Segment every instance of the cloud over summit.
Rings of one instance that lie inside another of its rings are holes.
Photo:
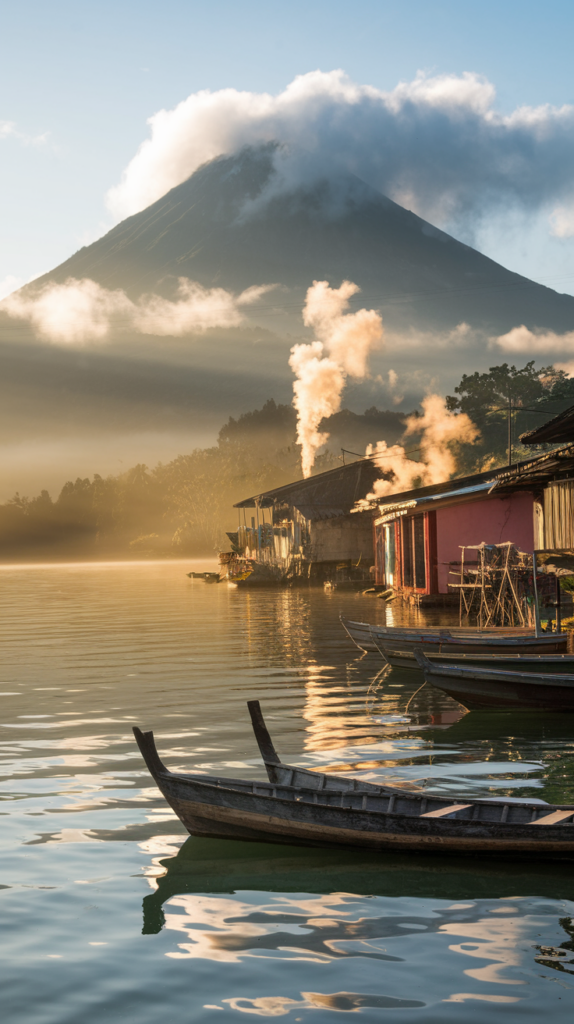
[[[574,106],[519,107],[506,116],[495,108],[495,86],[477,74],[427,76],[420,72],[412,82],[401,82],[391,92],[355,83],[341,70],[326,73],[317,71],[296,77],[281,94],[243,92],[233,89],[195,92],[172,110],[161,110],[149,119],[151,133],[127,167],[120,183],[108,192],[108,208],[120,219],[145,208],[215,157],[231,154],[245,146],[279,142],[276,160],[279,180],[286,190],[312,178],[350,172],[414,212],[442,226],[467,227],[492,209],[513,207],[526,211],[547,211],[554,234],[565,238],[574,233]]]

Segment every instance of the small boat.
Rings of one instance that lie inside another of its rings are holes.
[[[440,653],[431,653],[427,651],[424,655],[433,663],[438,661],[448,664],[463,664],[467,666],[488,667],[494,665],[502,669],[539,673],[574,673],[574,654],[534,654],[517,652],[503,653],[452,653],[444,651]],[[421,669],[414,652],[397,652],[386,650],[383,656],[392,667],[398,667],[416,671],[420,673]]]
[[[212,583],[219,582],[220,576],[218,572],[190,572],[186,574],[189,578],[194,579],[200,579],[207,583]]]
[[[507,662],[494,657],[489,665],[468,664],[464,661],[451,658],[447,662],[437,658],[431,660],[418,650],[415,656],[424,675],[425,681],[448,694],[469,710],[500,708],[518,708],[570,712],[574,712],[574,672],[553,672],[527,671],[517,668],[506,668]]]
[[[239,587],[277,586],[284,582],[284,573],[277,565],[259,562],[254,559],[236,556],[222,563],[222,570],[221,579],[226,582],[235,584]]]
[[[374,850],[406,850],[459,854],[487,854],[574,860],[574,804],[552,805],[539,801],[476,799],[465,797],[438,797],[282,764],[276,752],[264,722],[258,700],[247,704],[269,781],[262,782],[207,775],[169,772],[159,757],[152,733],[132,729],[146,765],[163,795],[191,835],[294,845],[329,847],[353,847]]]
[[[358,648],[364,651],[378,651],[387,657],[387,653],[398,655],[402,653],[413,654],[415,650],[432,653],[533,653],[565,653],[567,649],[567,634],[551,633],[537,637],[532,629],[501,627],[482,629],[427,627],[417,629],[398,627],[385,627],[341,618],[341,623],[349,636]]]

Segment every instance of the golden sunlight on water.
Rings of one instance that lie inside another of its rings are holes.
[[[551,1013],[559,1024],[571,1018],[574,975],[574,910],[569,867],[473,861],[302,849],[189,838],[153,784],[132,738],[132,724],[154,729],[161,754],[170,767],[252,778],[265,777],[246,711],[246,700],[259,697],[274,741],[285,760],[434,791],[574,801],[574,736],[567,716],[468,712],[406,670],[384,669],[378,656],[360,654],[342,631],[338,615],[375,621],[407,613],[367,597],[307,590],[249,591],[187,579],[188,563],[148,563],[4,567],[0,572],[0,749],[2,760],[0,924],[8,982],[3,991],[3,1011],[12,1024],[100,1024],[101,1019],[153,1024],[168,1015],[171,1022],[277,1017],[323,1023],[353,1012],[368,1022],[384,1019],[452,1021],[507,1023]]]

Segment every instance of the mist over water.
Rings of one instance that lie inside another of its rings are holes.
[[[132,724],[154,729],[161,754],[169,767],[251,778],[265,777],[244,702],[258,697],[282,759],[442,793],[530,797],[574,802],[574,722],[557,715],[467,713],[449,698],[424,687],[417,673],[383,669],[380,657],[357,652],[340,628],[339,615],[381,622],[414,614],[367,597],[311,590],[246,591],[188,580],[185,573],[199,564],[146,562],[0,568],[0,739],[3,768],[0,846],[0,940],[4,967],[3,1012],[10,1024],[49,1024],[136,1021],[143,1023],[274,1018],[323,1023],[355,1011],[363,1021],[418,1021],[521,1022],[551,1013],[557,1023],[572,1019],[574,976],[572,872],[569,865],[489,861],[290,848],[189,838],[154,786],[131,735]]]

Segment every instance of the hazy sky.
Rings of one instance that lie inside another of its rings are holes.
[[[486,77],[496,91],[495,110],[506,116],[521,107],[574,104],[571,45],[574,26],[574,5],[563,0],[535,3],[530,0],[484,0],[480,3],[461,0],[354,0],[353,4],[330,0],[290,0],[289,4],[258,0],[197,2],[185,0],[100,0],[96,3],[24,0],[3,7],[0,52],[1,105],[0,110],[0,283],[13,286],[52,268],[114,223],[104,199],[149,134],[147,119],[162,109],[170,110],[198,90],[234,89],[280,94],[296,75],[343,68],[354,82],[390,92],[400,81],[411,82],[420,69],[431,75],[472,73]],[[574,292],[574,237],[553,237],[548,230],[549,210],[487,216],[474,237],[475,244],[495,259],[558,290]]]

